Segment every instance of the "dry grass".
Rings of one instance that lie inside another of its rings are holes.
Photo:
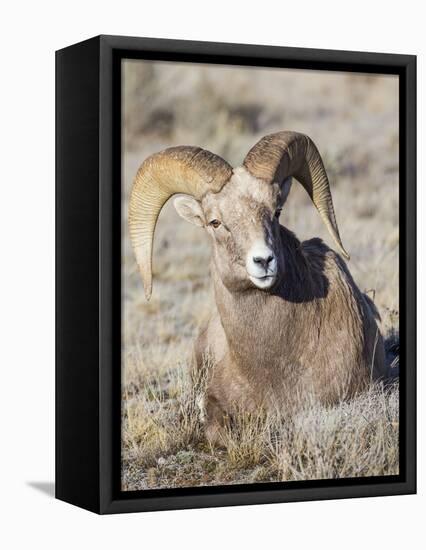
[[[154,252],[154,291],[150,302],[146,303],[127,233],[127,206],[131,181],[141,161],[151,153],[176,144],[200,145],[222,155],[234,165],[238,165],[251,145],[263,134],[289,128],[310,134],[321,151],[329,174],[341,235],[351,257],[349,267],[358,285],[373,298],[382,316],[382,328],[389,345],[389,363],[397,363],[399,319],[398,273],[398,84],[396,78],[371,75],[234,69],[214,67],[126,62],[124,76],[123,236],[122,425],[122,486],[129,490],[150,488],[379,475],[389,475],[398,472],[398,385],[386,389],[378,385],[352,401],[327,409],[307,400],[298,412],[283,419],[241,416],[228,427],[225,448],[213,451],[204,443],[197,399],[203,391],[204,380],[192,384],[188,372],[193,340],[200,325],[208,314],[212,300],[209,277],[209,246],[204,232],[182,221],[169,203],[163,210],[158,224]],[[319,236],[331,245],[326,231],[301,187],[294,185],[281,221],[302,239]]]
[[[386,388],[381,384],[373,384],[369,390],[351,401],[327,408],[309,400],[295,413],[287,416],[241,413],[228,422],[220,449],[210,447],[203,439],[203,419],[197,404],[206,384],[203,379],[194,385],[184,369],[173,369],[165,379],[173,392],[161,385],[165,378],[146,380],[137,396],[123,398],[123,489],[166,488],[199,485],[246,483],[260,481],[291,481],[398,474],[399,407],[398,384]]]

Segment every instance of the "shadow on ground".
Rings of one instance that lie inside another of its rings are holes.
[[[55,486],[54,482],[41,482],[31,481],[26,483],[27,485],[28,486],[41,492],[52,498],[54,498],[55,494]]]

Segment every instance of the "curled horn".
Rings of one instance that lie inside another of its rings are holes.
[[[151,156],[145,160],[139,169],[134,180],[130,198],[129,211],[129,225],[131,241],[144,285],[146,300],[150,299],[152,291],[152,254],[154,231],[159,214],[166,201],[173,195],[179,193],[190,194],[199,201],[208,191],[218,192],[232,175],[232,167],[220,157],[206,150],[197,147],[181,146],[167,149]]]
[[[307,192],[341,253],[348,260],[349,256],[345,250],[341,241],[334,211],[331,193],[328,178],[320,155],[313,141],[306,135],[288,131],[283,131],[263,137],[258,143],[254,145],[245,158],[244,165],[253,176],[271,182],[277,182],[281,183],[287,178],[293,176],[301,183]]]

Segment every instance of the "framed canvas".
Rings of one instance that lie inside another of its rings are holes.
[[[98,513],[111,513],[415,493],[416,487],[416,221],[416,56],[106,36],[99,36],[56,52],[57,333],[56,338],[56,497]]]

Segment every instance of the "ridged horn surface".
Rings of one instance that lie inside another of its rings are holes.
[[[172,195],[179,193],[188,194],[199,200],[208,192],[219,192],[232,175],[232,167],[220,157],[206,150],[197,147],[181,146],[167,149],[153,155],[146,159],[140,167],[134,180],[130,198],[129,211],[129,228],[132,245],[144,284],[145,296],[149,301],[152,291],[152,253],[154,233],[157,220],[163,206]]]
[[[335,215],[328,177],[318,150],[312,140],[307,135],[289,131],[284,131],[265,136],[251,148],[244,161],[244,166],[254,176],[272,183],[277,182],[281,183],[286,178],[293,176],[300,182],[307,192],[336,244],[340,253],[348,260],[349,256],[344,248],[340,237]]]

